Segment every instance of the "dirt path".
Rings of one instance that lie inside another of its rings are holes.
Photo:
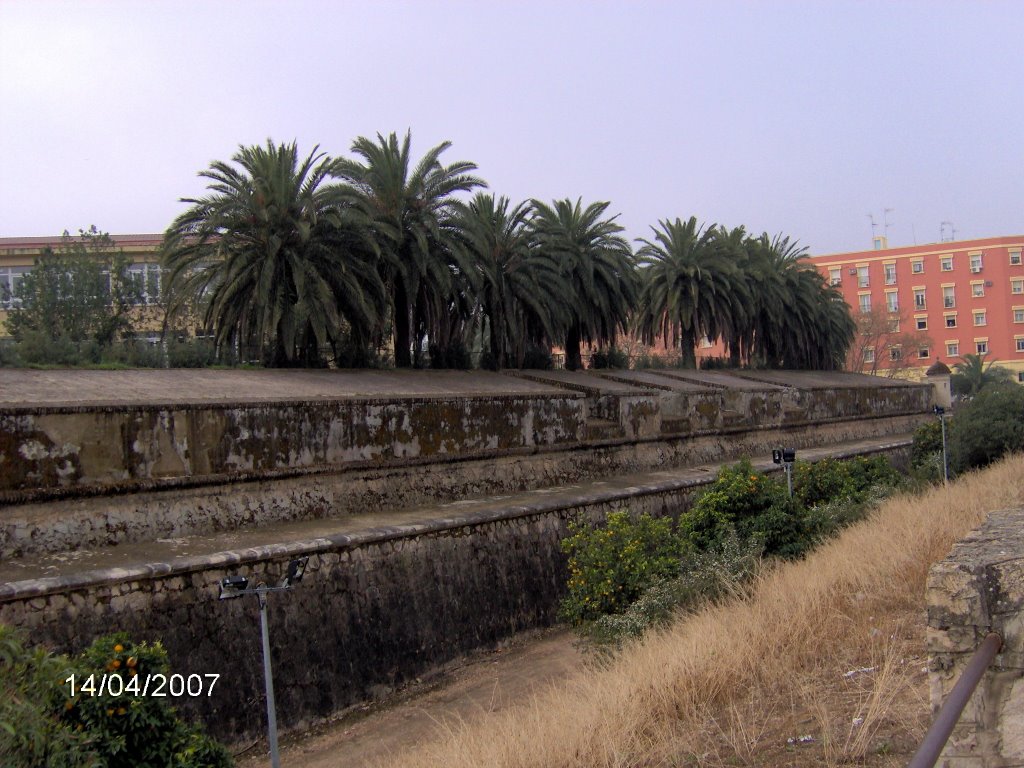
[[[340,768],[350,766],[364,766],[430,739],[448,725],[470,720],[482,713],[505,710],[528,702],[534,693],[565,678],[581,666],[582,656],[574,646],[572,633],[566,629],[524,634],[502,649],[473,656],[450,665],[434,679],[412,686],[381,705],[371,705],[346,714],[302,734],[294,734],[281,740],[281,768]],[[256,768],[269,764],[264,742],[237,758],[237,768]]]

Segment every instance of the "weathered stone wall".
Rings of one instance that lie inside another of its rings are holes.
[[[949,557],[931,568],[927,586],[929,670],[933,711],[937,711],[986,634],[995,631],[1003,637],[1003,647],[973,695],[946,747],[940,764],[949,768],[1007,768],[1024,766],[1024,509],[991,512],[985,524],[956,545]]]
[[[134,490],[175,481],[230,480],[272,475],[276,472],[352,464],[389,464],[417,458],[439,458],[580,442],[585,416],[582,394],[570,392],[552,395],[490,395],[483,397],[356,399],[168,407],[158,405],[3,407],[0,411],[0,502],[52,491]]]
[[[0,622],[24,628],[34,641],[62,651],[78,651],[98,635],[125,630],[138,639],[161,640],[168,649],[174,672],[223,675],[212,696],[175,702],[204,718],[216,735],[234,741],[264,731],[258,607],[252,598],[218,601],[220,579],[232,574],[276,584],[291,557],[310,555],[305,579],[294,591],[269,596],[278,717],[283,728],[297,726],[385,692],[470,650],[491,646],[519,631],[553,624],[566,579],[560,544],[572,519],[600,520],[610,511],[626,504],[634,514],[675,515],[688,507],[699,487],[714,479],[708,474],[590,492],[571,501],[541,495],[529,506],[491,506],[485,511],[316,539],[98,572],[87,572],[0,585]]]
[[[78,583],[64,579],[40,580],[36,590],[22,582],[15,598],[0,584],[0,622],[23,627],[34,640],[62,650],[78,650],[94,637],[118,629],[140,639],[161,640],[167,648],[175,672],[223,675],[212,697],[178,701],[204,718],[216,734],[229,740],[264,731],[257,604],[250,598],[218,601],[218,584],[223,577],[236,574],[276,583],[291,556],[311,555],[305,579],[293,592],[269,596],[278,715],[282,727],[294,726],[390,689],[472,649],[491,646],[518,631],[552,624],[565,581],[564,556],[558,548],[569,521],[580,516],[598,518],[623,501],[610,496],[567,508],[505,510],[373,531],[300,545],[221,554],[165,574],[121,569]],[[693,485],[630,495],[630,509],[660,515],[675,513],[688,503]]]
[[[800,449],[910,432],[923,419],[919,414],[778,428],[724,428],[703,436],[617,439],[541,451],[530,449],[487,458],[407,461],[398,466],[309,472],[299,476],[73,499],[60,499],[8,505],[0,509],[0,558],[4,558],[237,529],[290,520],[316,519],[401,509],[483,495],[512,492],[638,472],[734,459],[768,452],[781,443]],[[636,417],[636,431],[642,431],[651,412],[646,410]],[[630,408],[651,405],[649,400],[627,401]]]

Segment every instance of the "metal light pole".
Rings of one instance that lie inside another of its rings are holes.
[[[772,453],[773,463],[778,464],[782,464],[786,475],[789,499],[793,497],[793,468],[796,458],[795,453],[795,449],[781,448],[783,449],[773,449]]]
[[[947,439],[945,421],[945,407],[936,405],[933,410],[940,420],[942,436],[943,472],[944,484],[948,485],[949,480],[948,465],[948,460]]]
[[[268,723],[268,735],[272,768],[280,768],[277,732],[276,709],[271,666],[271,650],[269,636],[267,606],[266,587],[257,587],[257,594],[260,610],[263,661]]]
[[[271,592],[286,591],[301,581],[309,556],[290,561],[286,577],[276,586],[272,587],[262,583],[250,588],[247,578],[240,576],[227,577],[221,581],[220,600],[231,599],[248,595],[257,595],[260,611],[262,650],[265,688],[267,705],[268,737],[272,768],[280,768],[277,730],[276,709],[271,666],[271,652],[267,606],[267,594]]]

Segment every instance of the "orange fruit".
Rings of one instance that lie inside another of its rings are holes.
[[[114,651],[118,653],[122,652],[124,649],[122,645],[117,643],[114,647]]]

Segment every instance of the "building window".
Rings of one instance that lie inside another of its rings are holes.
[[[160,303],[161,297],[162,270],[159,264],[153,263],[134,263],[128,267],[129,279],[133,282],[133,286],[139,295],[139,304],[146,305],[155,305]]]
[[[953,328],[957,327],[957,319],[955,314],[950,314],[945,316],[945,328]]]
[[[976,341],[976,353],[979,355],[983,355],[989,353],[988,340],[984,340],[982,341]]]
[[[973,321],[975,326],[986,326],[986,311],[977,311],[973,313]]]
[[[928,326],[927,317],[922,317],[920,318],[916,318],[916,322],[915,322],[917,330],[927,330]]]
[[[896,264],[885,264],[884,269],[885,285],[896,285]]]
[[[8,309],[21,306],[21,299],[16,297],[15,295],[24,275],[30,271],[32,267],[0,267],[0,309]]]
[[[1024,352],[1024,337],[1015,339],[1016,349],[1017,352]]]
[[[859,296],[859,307],[861,312],[866,314],[871,312],[871,298],[870,294],[863,294]]]
[[[841,280],[841,268],[830,268],[829,271],[830,281],[830,285],[835,286],[840,286],[842,281]]]
[[[953,270],[953,258],[950,256],[941,258],[940,263],[940,270],[944,272],[948,272]]]
[[[924,271],[924,264],[922,260],[916,260],[911,262],[911,270],[913,274],[922,274]]]
[[[875,359],[874,348],[868,348],[864,350],[864,363],[873,363]]]
[[[896,362],[902,360],[902,352],[901,348],[897,346],[894,346],[889,348],[889,355],[890,361]]]
[[[943,301],[944,307],[948,309],[955,307],[955,290],[953,286],[945,286],[943,289]]]
[[[886,292],[886,302],[888,311],[893,313],[898,312],[898,297],[897,292]]]
[[[1024,294],[1024,279],[1015,280],[1011,280],[1011,293],[1016,294]]]
[[[1022,251],[1009,251],[1009,265],[1022,265]]]
[[[869,286],[868,266],[857,267],[858,287],[864,288]]]
[[[925,289],[921,289],[914,289],[914,298],[915,308],[920,309],[926,309],[926,296]]]
[[[958,342],[946,342],[946,353],[948,357],[955,357],[959,356],[959,346]]]
[[[1017,377],[1018,382],[1023,383],[1024,383],[1024,372],[1018,372]]]
[[[977,282],[979,283],[972,283],[971,286],[972,293],[972,297],[983,297],[985,294],[984,287],[983,283]]]
[[[1024,309],[1019,309],[1015,308],[1013,311],[1013,323],[1024,323]]]
[[[930,351],[928,347],[923,347],[918,350],[918,355],[920,359],[927,359],[930,355]]]
[[[975,274],[981,272],[983,267],[981,254],[975,254],[970,256],[970,271]]]

